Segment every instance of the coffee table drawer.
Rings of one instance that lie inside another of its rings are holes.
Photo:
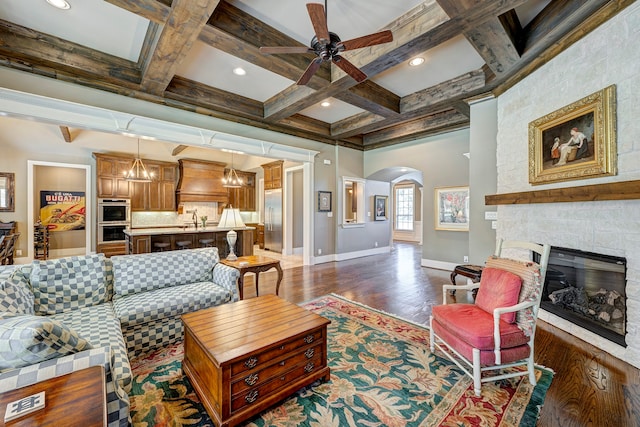
[[[232,380],[231,394],[235,395],[240,392],[247,389],[258,386],[262,383],[269,381],[271,378],[279,376],[292,369],[295,365],[304,364],[319,355],[323,355],[325,346],[323,342],[318,342],[316,346],[301,349],[298,353],[293,353],[292,355],[281,360],[275,359],[273,363],[260,370],[251,373],[247,372],[237,380]]]
[[[252,370],[261,369],[265,364],[285,355],[290,354],[300,348],[307,346],[312,343],[324,341],[324,328],[320,328],[298,336],[291,340],[280,345],[270,347],[266,351],[250,355],[233,364],[231,368],[231,373],[232,377]]]
[[[319,370],[326,366],[321,353],[317,352],[315,356],[294,367],[293,369],[275,376],[265,383],[254,388],[246,389],[242,392],[232,397],[231,404],[231,412],[233,413],[251,405],[257,405],[261,403],[261,400],[271,395],[272,393],[281,389],[288,384],[298,379],[303,378],[314,372]]]

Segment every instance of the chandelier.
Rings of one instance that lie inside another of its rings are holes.
[[[222,180],[223,184],[223,187],[230,188],[241,188],[243,184],[242,178],[239,178],[234,168],[233,157],[233,152],[231,152],[232,159],[232,163],[231,167],[225,175]]]
[[[139,142],[138,138],[137,145],[138,153],[132,164],[131,168],[127,171],[124,172],[125,180],[132,182],[151,182],[153,177],[153,173],[148,173],[140,157]]]

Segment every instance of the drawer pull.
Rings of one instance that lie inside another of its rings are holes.
[[[250,376],[246,377],[244,381],[248,386],[252,386],[257,383],[257,382],[259,378],[258,374],[251,374]]]
[[[258,396],[258,392],[257,390],[253,390],[245,396],[245,398],[246,402],[250,403],[254,403],[257,400]]]
[[[285,346],[283,345],[279,347],[279,351],[280,349],[281,351],[284,350]]]
[[[313,335],[309,335],[305,337],[304,340],[305,343],[308,344],[312,343],[314,341],[314,337]]]
[[[304,369],[306,373],[307,373],[311,372],[314,368],[315,366],[313,362],[309,362],[305,367]]]
[[[282,361],[278,364],[281,366],[285,366],[285,361]]]
[[[314,348],[309,348],[311,349],[307,349],[304,354],[305,354],[306,358],[310,359],[311,358],[314,356],[315,350]]]
[[[244,366],[247,368],[253,368],[257,365],[258,361],[257,357],[252,357],[245,361]]]

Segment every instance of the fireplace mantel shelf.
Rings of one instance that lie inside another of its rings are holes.
[[[622,200],[640,199],[640,180],[628,181],[573,187],[538,190],[531,191],[490,195],[485,195],[485,205],[529,204],[538,203],[574,202],[589,201]]]

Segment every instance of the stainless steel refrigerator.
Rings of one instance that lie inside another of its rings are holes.
[[[264,240],[264,246],[266,250],[282,253],[283,237],[282,194],[282,189],[274,189],[272,190],[265,190]]]

